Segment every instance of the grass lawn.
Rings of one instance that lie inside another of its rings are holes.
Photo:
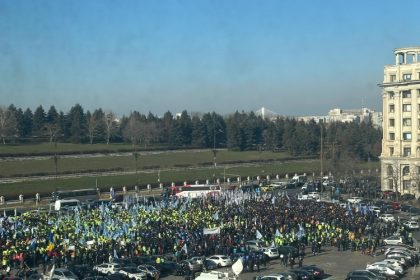
[[[158,185],[158,172],[140,172],[137,177],[135,174],[131,175],[104,176],[98,177],[86,177],[74,179],[57,179],[34,181],[28,181],[20,183],[10,183],[0,184],[0,194],[13,199],[17,199],[18,194],[32,195],[37,192],[48,195],[53,191],[67,189],[77,189],[89,187],[95,187],[97,179],[98,187],[108,191],[111,186],[119,188],[125,185],[130,186],[137,184],[143,186],[150,184],[154,186]],[[219,166],[217,169],[209,168],[194,170],[164,171],[160,172],[160,181],[166,185],[172,182],[181,182],[185,181],[192,182],[199,179],[202,183],[207,179],[213,180],[213,173],[223,181],[224,174],[228,177],[236,179],[239,174],[244,180],[248,175],[253,177],[260,175],[263,177],[270,175],[274,176],[278,174],[283,177],[287,172],[290,176],[296,173],[301,174],[305,172],[310,176],[314,172],[319,175],[320,167],[319,160],[306,160],[281,163],[233,167],[225,169]],[[379,169],[380,165],[379,162],[352,164],[352,168],[370,170]],[[328,166],[327,162],[324,166]],[[324,169],[328,172],[328,168]]]
[[[99,151],[102,152],[106,151],[111,152],[125,151],[129,151],[133,150],[133,145],[124,143],[119,143],[115,144],[111,143],[108,145],[102,143],[98,144],[83,144],[61,143],[57,143],[56,147],[54,143],[45,142],[47,143],[31,144],[12,144],[0,145],[0,156],[3,155],[18,154],[16,155],[43,154],[53,154],[56,152],[60,154],[71,153],[82,153],[95,152]]]
[[[144,155],[140,154],[137,161],[137,169],[163,169],[180,167],[213,165],[213,153],[209,150],[179,150],[176,151],[152,152]],[[70,173],[79,172],[107,171],[114,170],[125,171],[136,170],[136,162],[134,156],[130,155],[126,156],[111,156],[98,157],[59,158],[57,162],[58,172]],[[36,175],[55,174],[55,165],[53,157],[41,159],[30,159],[10,161],[0,161],[0,176],[5,177]],[[287,153],[279,152],[261,152],[255,151],[239,152],[223,150],[217,152],[216,160],[218,164],[240,162],[248,162],[269,160],[273,161],[291,157]]]

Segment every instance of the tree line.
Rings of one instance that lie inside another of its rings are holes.
[[[349,158],[359,160],[377,159],[380,153],[380,145],[382,134],[381,130],[374,127],[370,121],[346,123],[339,122],[324,124],[313,121],[305,122],[290,118],[263,119],[252,112],[238,112],[225,116],[216,113],[190,114],[185,110],[180,114],[174,115],[168,111],[161,118],[149,112],[147,115],[134,111],[118,119],[115,113],[98,108],[93,111],[85,111],[80,104],[76,104],[66,113],[59,111],[52,105],[47,111],[42,106],[38,106],[33,113],[30,107],[24,110],[11,105],[7,107],[0,105],[0,134],[3,144],[10,143],[35,142],[40,141],[82,143],[130,143],[134,146],[142,146],[146,148],[155,145],[171,148],[226,148],[239,151],[254,150],[285,150],[294,155],[319,155],[321,144],[321,129],[323,136],[323,146],[326,157],[337,161],[344,158]]]

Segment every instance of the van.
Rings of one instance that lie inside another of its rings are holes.
[[[55,203],[54,208],[56,211],[65,210],[63,211],[73,210],[78,207],[80,206],[80,201],[75,199],[70,199],[66,200],[56,200]]]
[[[264,246],[263,242],[256,240],[250,240],[245,243],[246,247],[250,247],[248,248],[252,251],[257,251],[263,248]]]

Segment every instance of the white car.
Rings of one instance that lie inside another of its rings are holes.
[[[217,265],[219,267],[223,267],[230,266],[232,265],[232,261],[228,256],[222,255],[214,255],[210,257],[207,259],[214,261]]]
[[[196,262],[201,265],[203,265],[203,259],[205,258],[201,257],[193,257],[189,259],[192,260],[190,261]]]
[[[256,277],[256,280],[283,280],[287,279],[284,275],[278,274],[272,274],[268,275]]]
[[[263,254],[267,255],[270,259],[275,258],[279,258],[279,254],[278,249],[274,248],[263,248],[262,250]]]
[[[394,216],[390,214],[383,214],[379,216],[379,220],[386,222],[394,222],[395,220]]]
[[[120,264],[110,263],[106,263],[98,265],[97,265],[93,267],[93,270],[98,272],[99,273],[107,275],[113,274],[117,272],[122,268]]]
[[[404,272],[404,271],[403,267],[399,264],[395,262],[385,261],[379,261],[381,262],[376,262],[372,264],[368,264],[367,266],[367,270],[369,267],[373,269],[378,269],[381,267],[388,267],[400,274],[403,274]]]
[[[120,273],[127,276],[129,279],[140,280],[147,280],[147,275],[143,272],[138,271],[137,269],[133,267],[134,268],[123,268],[118,272]]]
[[[308,195],[308,197],[315,200],[319,200],[320,198],[320,194],[317,192],[309,192]]]
[[[53,270],[52,278],[59,280],[79,280],[78,276],[77,276],[71,271],[67,269],[63,268],[58,268]]]
[[[145,264],[146,265],[139,265],[137,268],[137,270],[141,272],[146,274],[148,276],[152,278],[159,278],[160,274],[160,273],[154,266]]]
[[[349,201],[347,202],[354,204],[360,203],[363,199],[364,198],[358,197],[352,197],[346,200]]]
[[[419,230],[420,226],[419,228],[419,223],[415,221],[408,221],[403,224],[403,225],[409,229],[410,230]]]
[[[298,195],[297,199],[300,200],[307,200],[311,198],[307,195],[303,194],[298,194]]]
[[[391,236],[389,237],[384,239],[383,241],[385,245],[396,245],[403,244],[403,240],[401,236]]]
[[[374,206],[370,206],[369,209],[370,207],[370,211],[374,212],[377,216],[380,215],[381,211],[380,207]]]
[[[378,270],[382,272],[383,273],[388,276],[396,275],[399,274],[395,271],[397,270],[391,269],[391,268],[387,266],[382,264],[383,265],[376,265],[372,264],[374,265],[367,266],[366,270]]]

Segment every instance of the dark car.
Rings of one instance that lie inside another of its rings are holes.
[[[401,197],[402,200],[406,201],[410,200],[415,199],[415,196],[412,194],[410,194],[406,193],[407,194],[403,194]]]
[[[156,267],[160,272],[160,276],[167,276],[172,275],[177,276],[181,276],[184,274],[184,270],[183,269],[178,263],[172,262],[163,262]]]
[[[300,267],[300,269],[305,270],[309,272],[313,275],[314,279],[323,279],[325,272],[324,274],[324,270],[314,265],[307,265]]]
[[[362,279],[381,280],[386,280],[386,278],[385,277],[379,276],[372,272],[365,270],[354,270],[356,271],[349,272],[346,279]],[[366,277],[364,278],[357,278],[359,277]]]
[[[382,271],[374,269],[370,269],[369,271],[373,273],[378,277],[385,277],[385,279],[390,280],[396,280],[401,278],[397,275],[385,275]]]
[[[208,270],[213,270],[218,268],[218,267],[217,263],[212,260],[208,259],[206,259],[203,263],[203,267],[205,267],[207,271]]]
[[[82,279],[89,276],[94,276],[95,274],[95,272],[87,265],[83,264],[81,265],[71,265],[67,267],[68,269],[81,279]]]
[[[131,263],[132,261],[135,265],[150,264],[155,264],[155,263],[150,257],[144,256],[138,256],[131,258]]]
[[[298,280],[312,280],[314,279],[313,275],[309,272],[305,270],[299,269],[292,269],[289,271],[293,273],[298,276]]]
[[[402,204],[401,207],[401,211],[404,212],[409,212],[409,211],[412,206],[407,204]]]
[[[298,249],[292,246],[279,246],[278,249],[280,255],[289,255],[296,258],[297,257],[299,256],[299,253]]]
[[[128,259],[115,258],[111,261],[114,263],[120,264],[122,268],[123,267],[127,267],[136,266],[136,265],[132,260]]]
[[[117,272],[117,273],[112,274],[107,276],[106,277],[107,280],[126,280],[129,278],[126,275],[122,274]]]
[[[79,279],[88,280],[108,280],[109,278],[102,276],[89,276],[91,277],[81,278]]]

